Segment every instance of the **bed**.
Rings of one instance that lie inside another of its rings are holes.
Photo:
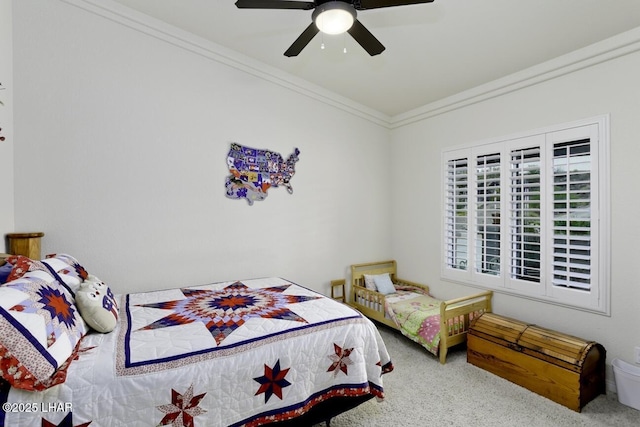
[[[20,277],[0,286],[0,342],[2,379],[0,383],[0,425],[15,426],[253,426],[274,423],[281,425],[312,425],[324,421],[369,399],[384,397],[382,374],[394,369],[389,355],[375,324],[352,308],[285,279],[275,277],[230,281],[149,292],[114,295],[106,284],[87,272],[73,257],[56,255],[48,261],[33,261],[24,268]],[[96,322],[84,304],[78,305],[87,289],[98,294],[107,321],[95,327],[110,329],[108,319],[114,320],[112,330],[99,333],[87,324]]]
[[[430,352],[439,357],[440,363],[445,364],[448,349],[454,346],[465,342],[470,321],[484,312],[491,312],[492,291],[487,291],[446,301],[435,299],[429,293],[429,287],[423,284],[397,278],[397,265],[395,260],[388,261],[376,262],[351,265],[351,305],[369,318],[398,330],[404,335],[423,346]]]

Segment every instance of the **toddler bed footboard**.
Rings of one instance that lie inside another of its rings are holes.
[[[377,290],[368,289],[365,284],[365,275],[373,276],[388,273],[396,287],[414,287],[425,293],[430,293],[427,285],[401,279],[396,276],[397,266],[395,260],[388,261],[351,265],[351,297],[350,304],[366,316],[374,320],[396,329],[400,329],[393,319],[388,314],[385,307],[385,295]],[[441,364],[445,363],[448,349],[465,341],[470,322],[474,318],[485,312],[491,312],[491,305],[492,291],[487,291],[446,301],[440,301],[440,339],[438,353]]]

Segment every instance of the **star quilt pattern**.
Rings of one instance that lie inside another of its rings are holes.
[[[238,281],[220,290],[194,289],[181,289],[185,299],[156,303],[144,304],[140,306],[169,310],[173,310],[172,313],[142,328],[146,330],[182,325],[194,322],[202,322],[208,329],[218,345],[228,336],[249,319],[254,318],[269,318],[304,322],[306,321],[288,308],[286,304],[300,303],[316,297],[289,295],[282,294],[292,285],[260,289],[252,289]]]
[[[6,425],[23,425],[196,426],[256,426],[297,417],[313,409],[316,405],[334,397],[384,397],[383,374],[393,369],[386,347],[373,323],[348,306],[282,278],[266,278],[236,281],[142,293],[117,295],[120,309],[117,328],[109,334],[87,334],[80,344],[82,350],[68,371],[66,381],[47,393],[31,393],[11,388],[4,396],[4,402],[35,402],[39,405],[72,402],[71,410],[52,413],[9,412],[0,414]]]

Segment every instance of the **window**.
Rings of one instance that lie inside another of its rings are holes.
[[[442,275],[445,279],[602,313],[608,313],[609,287],[608,150],[608,116],[597,118],[514,136],[510,138],[473,144],[443,152],[444,180]]]

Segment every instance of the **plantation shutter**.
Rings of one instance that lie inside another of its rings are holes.
[[[610,301],[610,217],[609,116],[600,117],[519,134],[512,137],[479,142],[443,151],[443,214],[441,272],[443,279],[552,303],[589,310],[599,313],[608,313]]]
[[[475,272],[496,275],[500,275],[501,225],[501,192],[500,153],[476,156],[475,181],[476,186],[475,203],[475,231],[476,235],[475,252]]]
[[[511,278],[540,283],[541,272],[541,150],[539,146],[527,148],[512,150],[510,154],[510,191],[509,214],[510,274]]]
[[[466,270],[468,261],[468,228],[467,224],[468,220],[468,162],[467,158],[456,159],[448,160],[446,165],[445,180],[445,204],[444,208],[445,230],[444,242],[445,244],[445,263],[446,267],[454,269]]]
[[[553,149],[553,276],[552,281],[553,285],[588,291],[591,287],[592,271],[592,223],[591,206],[592,198],[591,173],[592,165],[591,146],[589,138],[554,144]]]

